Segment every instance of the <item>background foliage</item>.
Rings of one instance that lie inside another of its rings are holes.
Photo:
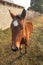
[[[36,11],[43,13],[43,0],[31,0],[31,8]]]

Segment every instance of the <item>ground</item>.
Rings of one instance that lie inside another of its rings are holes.
[[[18,52],[13,52],[11,49],[11,29],[8,29],[4,31],[0,30],[0,65],[43,65],[43,16],[39,16],[33,19],[35,20],[32,20],[33,26],[33,31],[31,35],[30,40],[28,43],[28,45],[27,52],[28,50],[27,54],[25,54],[23,53],[21,57],[18,50]]]

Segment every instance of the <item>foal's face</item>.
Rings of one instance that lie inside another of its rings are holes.
[[[18,41],[20,36],[18,34],[20,34],[20,31],[23,29],[22,23],[24,22],[22,20],[15,19],[15,20],[14,19],[12,23],[13,23],[13,30],[15,31],[11,33],[14,35],[12,36],[13,37],[12,39],[14,40],[12,41],[12,50],[16,51],[16,50],[18,50],[20,46],[20,41]],[[15,27],[15,28],[14,28]],[[14,37],[13,36],[14,36]],[[16,39],[17,39],[17,40]],[[14,41],[15,40],[15,41]]]

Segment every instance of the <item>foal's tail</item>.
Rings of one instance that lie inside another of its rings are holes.
[[[26,10],[24,8],[21,14],[21,19],[24,19],[26,15]]]

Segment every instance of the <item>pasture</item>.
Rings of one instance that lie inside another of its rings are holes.
[[[11,29],[8,29],[4,31],[0,30],[0,65],[43,65],[43,16],[40,16],[36,17],[36,18],[32,20],[33,26],[33,31],[31,35],[30,39],[28,43],[28,45],[27,52],[28,50],[27,54],[25,54],[23,53],[20,57],[19,51],[15,52],[14,53],[11,49]]]

